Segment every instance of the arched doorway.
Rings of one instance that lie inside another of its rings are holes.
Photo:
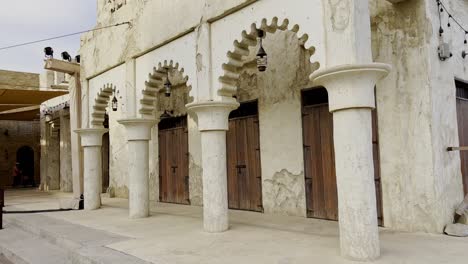
[[[308,35],[297,35],[298,25],[289,26],[287,18],[280,23],[275,16],[269,25],[264,18],[260,24],[251,24],[250,33],[243,31],[242,38],[234,41],[234,48],[227,53],[228,61],[222,65],[225,74],[219,77],[221,87],[217,95],[234,97],[240,104],[239,109],[232,112],[229,117],[229,127],[226,147],[229,208],[301,216],[306,216],[304,187],[301,122],[300,91],[309,85],[309,75],[319,67],[319,62],[310,62],[316,48],[305,45]],[[256,55],[260,48],[260,38],[262,38],[262,46],[268,53],[268,66],[266,71],[259,71],[256,61]]]
[[[146,88],[143,92],[143,99],[140,101],[142,106],[139,112],[145,117],[150,118],[158,117],[159,122],[158,127],[158,150],[157,154],[159,167],[159,189],[159,201],[167,203],[190,204],[190,185],[189,156],[188,115],[185,105],[193,100],[189,95],[191,87],[188,83],[188,76],[184,76],[184,68],[179,68],[179,64],[172,61],[165,61],[157,65],[149,75],[149,79],[146,83]]]
[[[16,157],[16,164],[20,172],[14,184],[15,185],[19,184],[25,186],[30,186],[35,187],[34,162],[34,151],[31,147],[27,146],[23,146],[17,150]]]
[[[102,128],[109,129],[110,115],[111,107],[109,103],[112,97],[116,95],[117,91],[116,92],[117,87],[112,84],[106,84],[100,90],[95,100],[93,107],[93,111],[91,115],[91,124],[93,128]],[[101,191],[103,193],[105,193],[109,187],[110,183],[110,151],[111,147],[110,136],[110,132],[105,132],[102,137],[101,154],[101,170],[102,174],[100,179]],[[117,110],[111,112],[119,111],[118,107]]]

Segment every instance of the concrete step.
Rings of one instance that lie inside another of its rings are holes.
[[[65,264],[72,263],[71,259],[68,253],[57,246],[47,242],[32,234],[15,227],[6,224],[5,229],[0,230],[0,253],[4,255],[4,257],[13,263],[18,264]]]
[[[67,252],[70,261],[74,264],[122,264],[126,263],[145,264],[149,263],[142,260],[119,251],[106,247],[108,245],[131,239],[130,238],[75,224],[41,214],[12,214],[5,217],[5,223],[9,226],[30,234],[47,243],[61,248],[63,252]]]

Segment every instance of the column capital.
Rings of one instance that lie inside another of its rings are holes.
[[[87,128],[83,129],[78,129],[73,131],[81,136],[81,145],[84,147],[98,146],[102,146],[102,137],[105,133],[109,131],[108,129],[100,128]]]
[[[127,141],[150,140],[151,138],[151,130],[154,125],[158,123],[158,120],[154,119],[133,118],[131,119],[124,119],[118,120],[118,123],[125,126],[127,133]]]
[[[239,103],[236,101],[204,101],[200,102],[197,102],[186,105],[187,109],[197,114],[198,120],[198,127],[200,131],[217,131],[221,130],[228,131],[228,119],[229,113],[239,107]]]
[[[380,63],[373,63],[369,64],[353,64],[337,66],[314,72],[310,77],[314,84],[323,86],[327,89],[329,98],[329,106],[330,112],[334,112],[340,110],[356,108],[375,108],[375,101],[374,88],[377,81],[385,77],[391,70],[391,65]]]

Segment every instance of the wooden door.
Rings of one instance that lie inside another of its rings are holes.
[[[161,202],[184,204],[190,204],[189,193],[189,182],[188,141],[187,120],[186,116],[182,117],[162,119],[159,125],[159,189],[160,193],[159,198]]]
[[[302,111],[304,154],[307,214],[308,217],[332,220],[338,220],[338,203],[335,164],[333,136],[333,115],[329,111],[327,91],[323,88],[308,90],[303,92],[303,106]],[[379,224],[383,224],[382,212],[379,159],[376,114],[374,110],[373,115],[373,144],[377,205]]]
[[[243,104],[242,103],[239,109],[231,113],[229,123],[229,129],[227,133],[227,161],[228,183],[228,194],[229,208],[263,212],[262,200],[261,179],[260,148],[259,139],[259,127],[257,105],[257,101]]]
[[[102,141],[101,151],[102,159],[102,191],[104,194],[107,190],[109,186],[110,180],[109,174],[110,168],[110,140],[109,133],[105,133],[103,136]]]
[[[456,102],[458,127],[459,137],[459,146],[468,146],[468,84],[456,81]],[[462,174],[463,180],[464,191],[465,195],[468,194],[468,151],[460,151],[461,167]]]

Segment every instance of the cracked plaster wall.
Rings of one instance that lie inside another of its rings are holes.
[[[255,55],[258,47],[251,48],[250,55],[246,58],[241,77],[238,82],[238,92],[237,96],[240,102],[258,99],[262,184],[263,204],[265,213],[271,213],[300,216],[306,216],[303,150],[301,109],[301,89],[312,87],[308,77],[312,71],[309,59],[311,53],[300,46],[297,36],[294,32],[285,32],[279,31],[274,34],[267,34],[263,45],[269,56],[268,70],[260,74],[256,68]]]
[[[383,200],[385,225],[396,230],[439,232],[450,217],[450,210],[461,195],[459,154],[443,152],[446,146],[458,144],[455,109],[454,76],[468,80],[466,64],[455,52],[460,52],[462,43],[458,36],[450,35],[447,40],[454,45],[454,58],[446,62],[439,62],[436,53],[438,24],[435,1],[425,0],[412,0],[393,5],[384,0],[370,0],[373,54],[374,61],[391,63],[395,68],[386,79],[378,83],[376,96],[378,109]],[[124,26],[111,30],[88,33],[82,37],[82,76],[86,77],[125,60],[138,53],[160,44],[197,26],[200,22],[224,13],[248,1],[232,0],[221,3],[216,1],[163,1],[131,0],[116,12],[112,13],[104,7],[104,0],[99,0],[99,12],[98,27],[133,19],[133,28]],[[251,23],[276,16],[290,19],[290,24],[300,24],[299,36],[304,32],[309,34],[308,45],[315,45],[316,52],[312,59],[326,65],[325,53],[322,0],[299,0],[286,4],[279,0],[263,0],[255,3],[211,24],[211,45],[213,69],[211,83],[216,90],[220,87],[218,77],[223,75],[222,64],[227,62],[226,52],[233,49],[233,40],[240,40],[242,30],[249,31]],[[192,93],[197,100],[198,89],[207,89],[207,87],[196,87],[196,37],[192,32],[136,59],[136,95],[140,96],[148,74],[157,63],[165,59],[179,62],[185,69],[193,88]],[[268,138],[261,137],[261,143],[268,149],[262,149],[262,172],[264,184],[264,197],[275,197],[275,189],[282,184],[279,179],[293,179],[302,173],[302,145],[281,153],[294,153],[296,164],[289,166],[270,164],[268,156],[275,151],[268,148]],[[261,120],[269,116],[288,115],[287,126],[297,128],[291,133],[300,140],[300,102],[295,93],[289,98],[269,98],[270,106],[259,103]],[[193,138],[196,120],[189,119],[190,151],[193,155],[190,170],[201,172],[199,154],[194,154],[199,148],[199,142]],[[458,12],[458,17],[466,17],[468,6],[464,1],[451,1],[449,6]],[[242,81],[250,86],[262,81],[248,73],[242,73]],[[272,211],[279,206],[274,203],[282,200],[266,198],[265,211]],[[336,12],[346,12],[345,1],[328,1],[336,6]],[[305,215],[305,208],[291,210],[278,209],[284,213]],[[345,15],[335,22],[335,30],[347,23]],[[275,124],[261,125],[260,131],[275,131]],[[189,10],[181,21],[177,15],[181,10]],[[200,183],[194,179],[190,179],[191,191]],[[156,175],[157,166],[152,166],[152,175]],[[128,192],[123,185],[119,185],[123,193]],[[153,181],[151,189],[155,189],[157,182]],[[198,199],[191,194],[192,203]],[[280,78],[288,75],[281,71]],[[303,9],[312,4],[315,8]],[[291,104],[281,104],[289,99]],[[117,139],[124,138],[123,132]]]
[[[212,18],[231,11],[248,2],[255,3],[212,24],[212,47],[214,72],[211,76],[214,89],[219,88],[218,77],[222,75],[221,66],[226,60],[226,52],[233,49],[233,40],[240,38],[242,30],[250,30],[250,24],[266,17],[269,21],[275,16],[291,19],[290,28],[297,22],[300,26],[299,34],[289,33],[281,36],[283,45],[296,45],[291,53],[298,51],[298,43],[287,43],[297,40],[297,36],[307,32],[317,48],[316,56],[320,58],[324,54],[320,47],[323,37],[321,25],[321,1],[299,0],[284,6],[280,0],[257,1],[243,0],[215,1],[211,0],[179,2],[165,1],[129,1],[118,10],[112,13],[103,1],[99,0],[98,5],[98,26],[130,20],[134,23],[132,29],[124,26],[105,31],[89,33],[83,36],[81,49],[82,59],[82,76],[86,77],[119,62],[123,62],[131,56],[160,43],[198,25],[203,20]],[[287,161],[279,166],[265,166],[266,179],[275,179],[265,184],[272,184],[271,188],[265,188],[266,197],[280,196],[281,201],[266,199],[266,212],[280,211],[287,214],[298,215],[305,215],[305,207],[303,181],[302,134],[300,113],[300,95],[297,91],[292,97],[285,92],[276,96],[266,95],[267,101],[273,104],[269,106],[265,105],[265,119],[282,112],[288,115],[290,124],[289,129],[295,136],[290,138],[296,139],[293,156],[283,152],[285,157],[293,161]],[[197,87],[196,72],[197,37],[195,33],[190,33],[135,59],[136,84],[135,91],[137,106],[148,75],[157,64],[165,60],[177,62],[189,78],[187,84],[192,86],[191,95],[197,100],[198,89],[207,89],[207,87]],[[202,202],[201,177],[202,176],[200,137],[195,120],[189,115],[188,121],[190,161],[190,196],[192,204],[200,206]],[[83,95],[84,100],[90,100],[89,109],[84,110],[91,112],[93,96],[96,87],[108,82],[115,84],[115,78],[120,79],[126,74],[114,74],[120,66],[89,80],[89,92]],[[127,192],[124,162],[113,165],[111,160],[111,186],[115,187],[117,196],[126,197]],[[157,142],[150,141],[150,194],[152,201],[158,198],[158,166],[154,154],[158,150]],[[290,178],[294,195],[289,195],[287,190],[274,190],[285,178]],[[181,21],[176,15],[181,9],[190,10]],[[277,124],[271,124],[263,129],[272,131],[283,126]],[[267,148],[264,159],[268,160],[270,156],[279,156]],[[302,8],[306,4],[312,4],[318,8],[306,11]],[[117,140],[125,140],[124,134],[115,137],[111,135],[111,150],[113,137]],[[152,130],[153,139],[157,138],[157,129]],[[280,173],[286,176],[282,179],[273,178]],[[284,205],[279,209],[273,209],[275,203]],[[280,83],[291,82],[279,76]],[[111,115],[110,130],[114,129]],[[160,21],[165,23],[155,23],[155,17]],[[125,159],[126,153],[118,153]],[[278,80],[273,79],[267,86]],[[284,130],[283,136],[290,132]],[[285,200],[293,200],[292,204]],[[290,100],[296,101],[289,105]]]
[[[449,153],[445,151],[447,146],[458,145],[457,123],[456,118],[454,76],[467,79],[468,74],[459,55],[446,62],[440,62],[437,56],[438,34],[438,20],[436,1],[422,0],[415,0],[393,5],[383,0],[370,0],[373,54],[375,61],[393,64],[393,70],[387,78],[378,83],[376,92],[379,128],[382,185],[385,226],[393,229],[408,231],[442,232],[444,225],[451,222],[454,207],[462,197],[460,163],[458,153]],[[459,11],[458,17],[466,16],[468,12],[468,4],[459,2],[450,5],[453,9]],[[464,43],[461,38],[454,42],[461,53],[459,43]]]

